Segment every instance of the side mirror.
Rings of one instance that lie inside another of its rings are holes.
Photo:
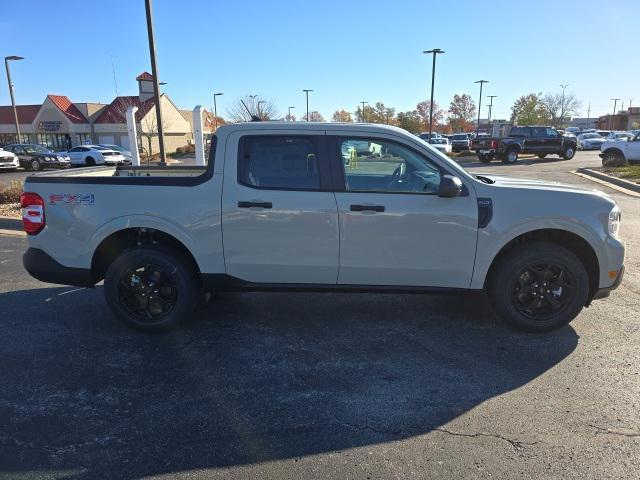
[[[463,187],[461,180],[457,177],[450,175],[443,175],[440,181],[438,193],[439,197],[447,198],[456,197],[460,195],[462,191]]]

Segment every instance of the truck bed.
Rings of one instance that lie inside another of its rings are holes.
[[[28,177],[30,182],[39,182],[35,179],[43,179],[45,183],[48,179],[59,178],[63,178],[67,179],[74,178],[127,177],[195,177],[203,174],[206,170],[206,166],[171,166],[163,167],[153,166],[149,167],[145,166],[136,167],[132,166],[98,166],[100,167],[78,168],[73,168],[65,170],[59,170],[36,173]]]

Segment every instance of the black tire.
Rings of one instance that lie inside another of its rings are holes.
[[[492,159],[490,156],[478,154],[478,160],[482,163],[490,163]]]
[[[571,160],[575,155],[576,150],[574,146],[568,146],[566,147],[565,147],[561,155],[562,158],[566,160]]]
[[[603,167],[613,167],[622,166],[628,164],[624,156],[620,151],[616,150],[608,150],[604,152],[602,159],[602,163]]]
[[[95,160],[91,157],[86,157],[85,162],[86,166],[90,167],[91,166],[95,166],[96,164]]]
[[[117,318],[130,327],[145,332],[164,332],[175,328],[184,320],[190,317],[199,303],[200,291],[196,273],[187,259],[178,252],[160,247],[142,247],[130,248],[119,255],[109,268],[105,276],[104,287],[105,298],[110,309]]]
[[[540,153],[536,155],[538,156],[537,157],[541,159],[542,159],[546,158],[547,154],[545,153]]]
[[[29,169],[33,171],[39,171],[42,169],[40,161],[36,159],[32,159],[29,163]]]
[[[513,164],[517,162],[519,153],[517,149],[509,149],[511,150],[507,150],[502,158],[502,162],[506,164]]]
[[[498,315],[506,322],[517,329],[530,332],[544,332],[558,329],[566,325],[576,317],[587,302],[589,289],[589,278],[585,266],[572,252],[557,244],[540,241],[531,241],[512,249],[497,264],[488,280],[487,289],[490,300]]]

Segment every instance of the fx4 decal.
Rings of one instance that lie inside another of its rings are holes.
[[[95,205],[95,199],[94,194],[69,194],[65,193],[63,194],[51,194],[49,197],[49,204],[52,205],[58,204],[71,205]]]

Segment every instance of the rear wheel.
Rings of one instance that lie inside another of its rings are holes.
[[[625,165],[627,163],[625,158],[623,154],[616,150],[610,150],[605,152],[601,162],[604,167],[613,167]]]
[[[540,153],[536,155],[538,156],[537,157],[541,159],[543,159],[548,155],[545,153]]]
[[[189,318],[199,303],[199,290],[196,273],[184,256],[177,252],[159,247],[146,247],[142,246],[126,250],[110,266],[105,276],[104,289],[106,300],[113,314],[120,320],[132,328],[148,332],[160,332],[175,328],[185,319]]]
[[[533,332],[542,332],[558,329],[572,321],[580,312],[588,300],[589,284],[588,273],[580,260],[570,251],[556,244],[536,241],[523,244],[511,250],[495,268],[488,283],[488,293],[495,310],[502,319],[517,329]]]
[[[566,160],[568,160],[572,159],[575,155],[575,148],[571,146],[569,146],[564,149],[561,156]]]
[[[512,149],[505,152],[505,153],[502,159],[503,163],[510,164],[516,163],[518,159],[518,152],[516,149]]]
[[[95,166],[96,164],[95,160],[91,157],[87,157],[85,160],[86,167],[87,166]]]

